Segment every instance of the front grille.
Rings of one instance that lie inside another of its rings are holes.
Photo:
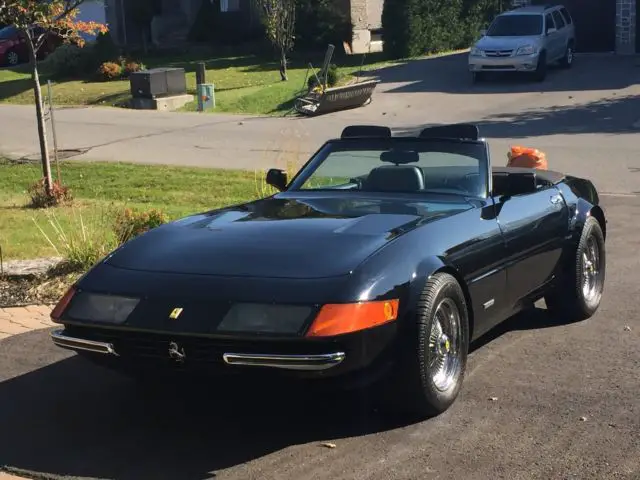
[[[513,70],[516,68],[511,65],[485,65],[481,67],[484,70]]]
[[[513,51],[514,50],[486,50],[484,54],[488,57],[507,57],[512,55]]]
[[[168,333],[153,333],[106,328],[97,328],[73,326],[67,326],[64,333],[70,336],[113,344],[114,350],[123,360],[132,360],[142,363],[150,363],[163,366],[180,367],[214,367],[218,365],[225,365],[222,358],[223,353],[233,352],[250,353],[306,354],[315,354],[326,353],[328,347],[325,342],[309,340],[303,341],[279,340],[265,340],[258,338],[254,340],[237,340],[191,335],[180,335]],[[178,349],[185,354],[184,360],[180,362],[169,354],[171,342],[176,342]]]

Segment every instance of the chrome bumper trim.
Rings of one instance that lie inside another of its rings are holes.
[[[291,370],[305,370],[310,371],[325,370],[338,365],[346,358],[345,352],[335,352],[335,353],[315,355],[281,355],[259,354],[231,353],[224,353],[223,358],[224,362],[230,365],[257,366],[267,367]]]
[[[108,354],[118,356],[112,344],[77,338],[64,335],[62,329],[56,330],[51,333],[51,337],[54,344],[60,347],[75,350],[81,350],[104,354]]]

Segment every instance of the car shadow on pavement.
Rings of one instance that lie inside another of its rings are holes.
[[[320,394],[293,388],[281,390],[270,385],[253,385],[229,391],[218,383],[187,390],[174,386],[144,390],[117,374],[85,362],[74,354],[50,345],[47,329],[14,336],[2,341],[0,352],[0,425],[4,434],[0,437],[0,465],[50,478],[65,476],[128,479],[144,478],[198,480],[216,477],[214,472],[236,466],[291,446],[316,443],[318,448],[326,448],[322,443],[409,426],[412,421],[388,417],[376,411],[370,398],[362,392]],[[475,351],[508,331],[559,325],[558,321],[550,318],[541,308],[513,317],[484,336],[471,347]]]
[[[360,394],[314,396],[308,392],[270,388],[241,388],[236,391],[227,391],[217,383],[188,391],[169,386],[165,389],[143,390],[130,381],[116,374],[85,362],[74,354],[50,345],[49,330],[21,334],[4,340],[0,349],[0,425],[4,434],[0,437],[0,464],[20,471],[59,476],[130,479],[164,479],[199,480],[213,477],[212,472],[239,465],[293,445],[317,443],[320,450],[323,442],[401,427],[397,419],[384,418],[370,408],[370,398]]]
[[[476,84],[472,83],[470,74],[467,69],[467,52],[448,55],[411,60],[375,70],[365,72],[367,76],[375,76],[381,81],[379,88],[388,93],[438,92],[464,94],[497,94],[510,93],[615,90],[626,88],[640,82],[639,59],[632,57],[603,55],[585,56],[577,56],[572,68],[568,70],[562,69],[554,65],[549,67],[548,76],[544,82],[538,82],[525,75],[513,74],[493,74],[484,81]]]
[[[476,351],[509,332],[529,330],[533,330],[563,326],[579,323],[579,321],[564,319],[551,314],[544,308],[540,308],[536,306],[535,308],[527,309],[513,316],[501,323],[479,338],[470,345],[470,354]]]
[[[479,125],[481,136],[488,138],[524,138],[553,135],[572,134],[634,134],[640,132],[640,96],[636,95],[610,97],[585,103],[568,96],[563,105],[559,105],[522,110],[512,113],[504,113],[488,116],[472,123]],[[395,129],[398,134],[414,134],[423,128],[432,126],[436,124],[425,124],[418,127]]]

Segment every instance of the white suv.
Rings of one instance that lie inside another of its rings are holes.
[[[550,6],[528,6],[502,13],[495,18],[487,30],[471,49],[468,58],[468,65],[474,81],[480,80],[484,72],[531,72],[539,82],[546,78],[547,67],[550,63],[559,62],[567,69],[572,64],[575,45],[575,29],[572,18],[564,5],[556,5]]]

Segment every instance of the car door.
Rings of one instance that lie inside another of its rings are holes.
[[[545,30],[547,50],[547,61],[550,62],[554,61],[559,58],[559,38],[560,32],[557,31],[556,26],[551,13],[547,13],[545,16]]]
[[[503,196],[494,199],[498,207],[498,222],[506,243],[507,258],[507,295],[512,306],[543,285],[553,274],[560,260],[564,238],[568,230],[568,208],[559,190],[553,185],[528,193],[511,196]]]
[[[559,50],[558,55],[559,57],[563,57],[565,53],[568,42],[568,29],[565,21],[560,13],[560,10],[553,10],[552,15],[558,32],[558,46]]]

